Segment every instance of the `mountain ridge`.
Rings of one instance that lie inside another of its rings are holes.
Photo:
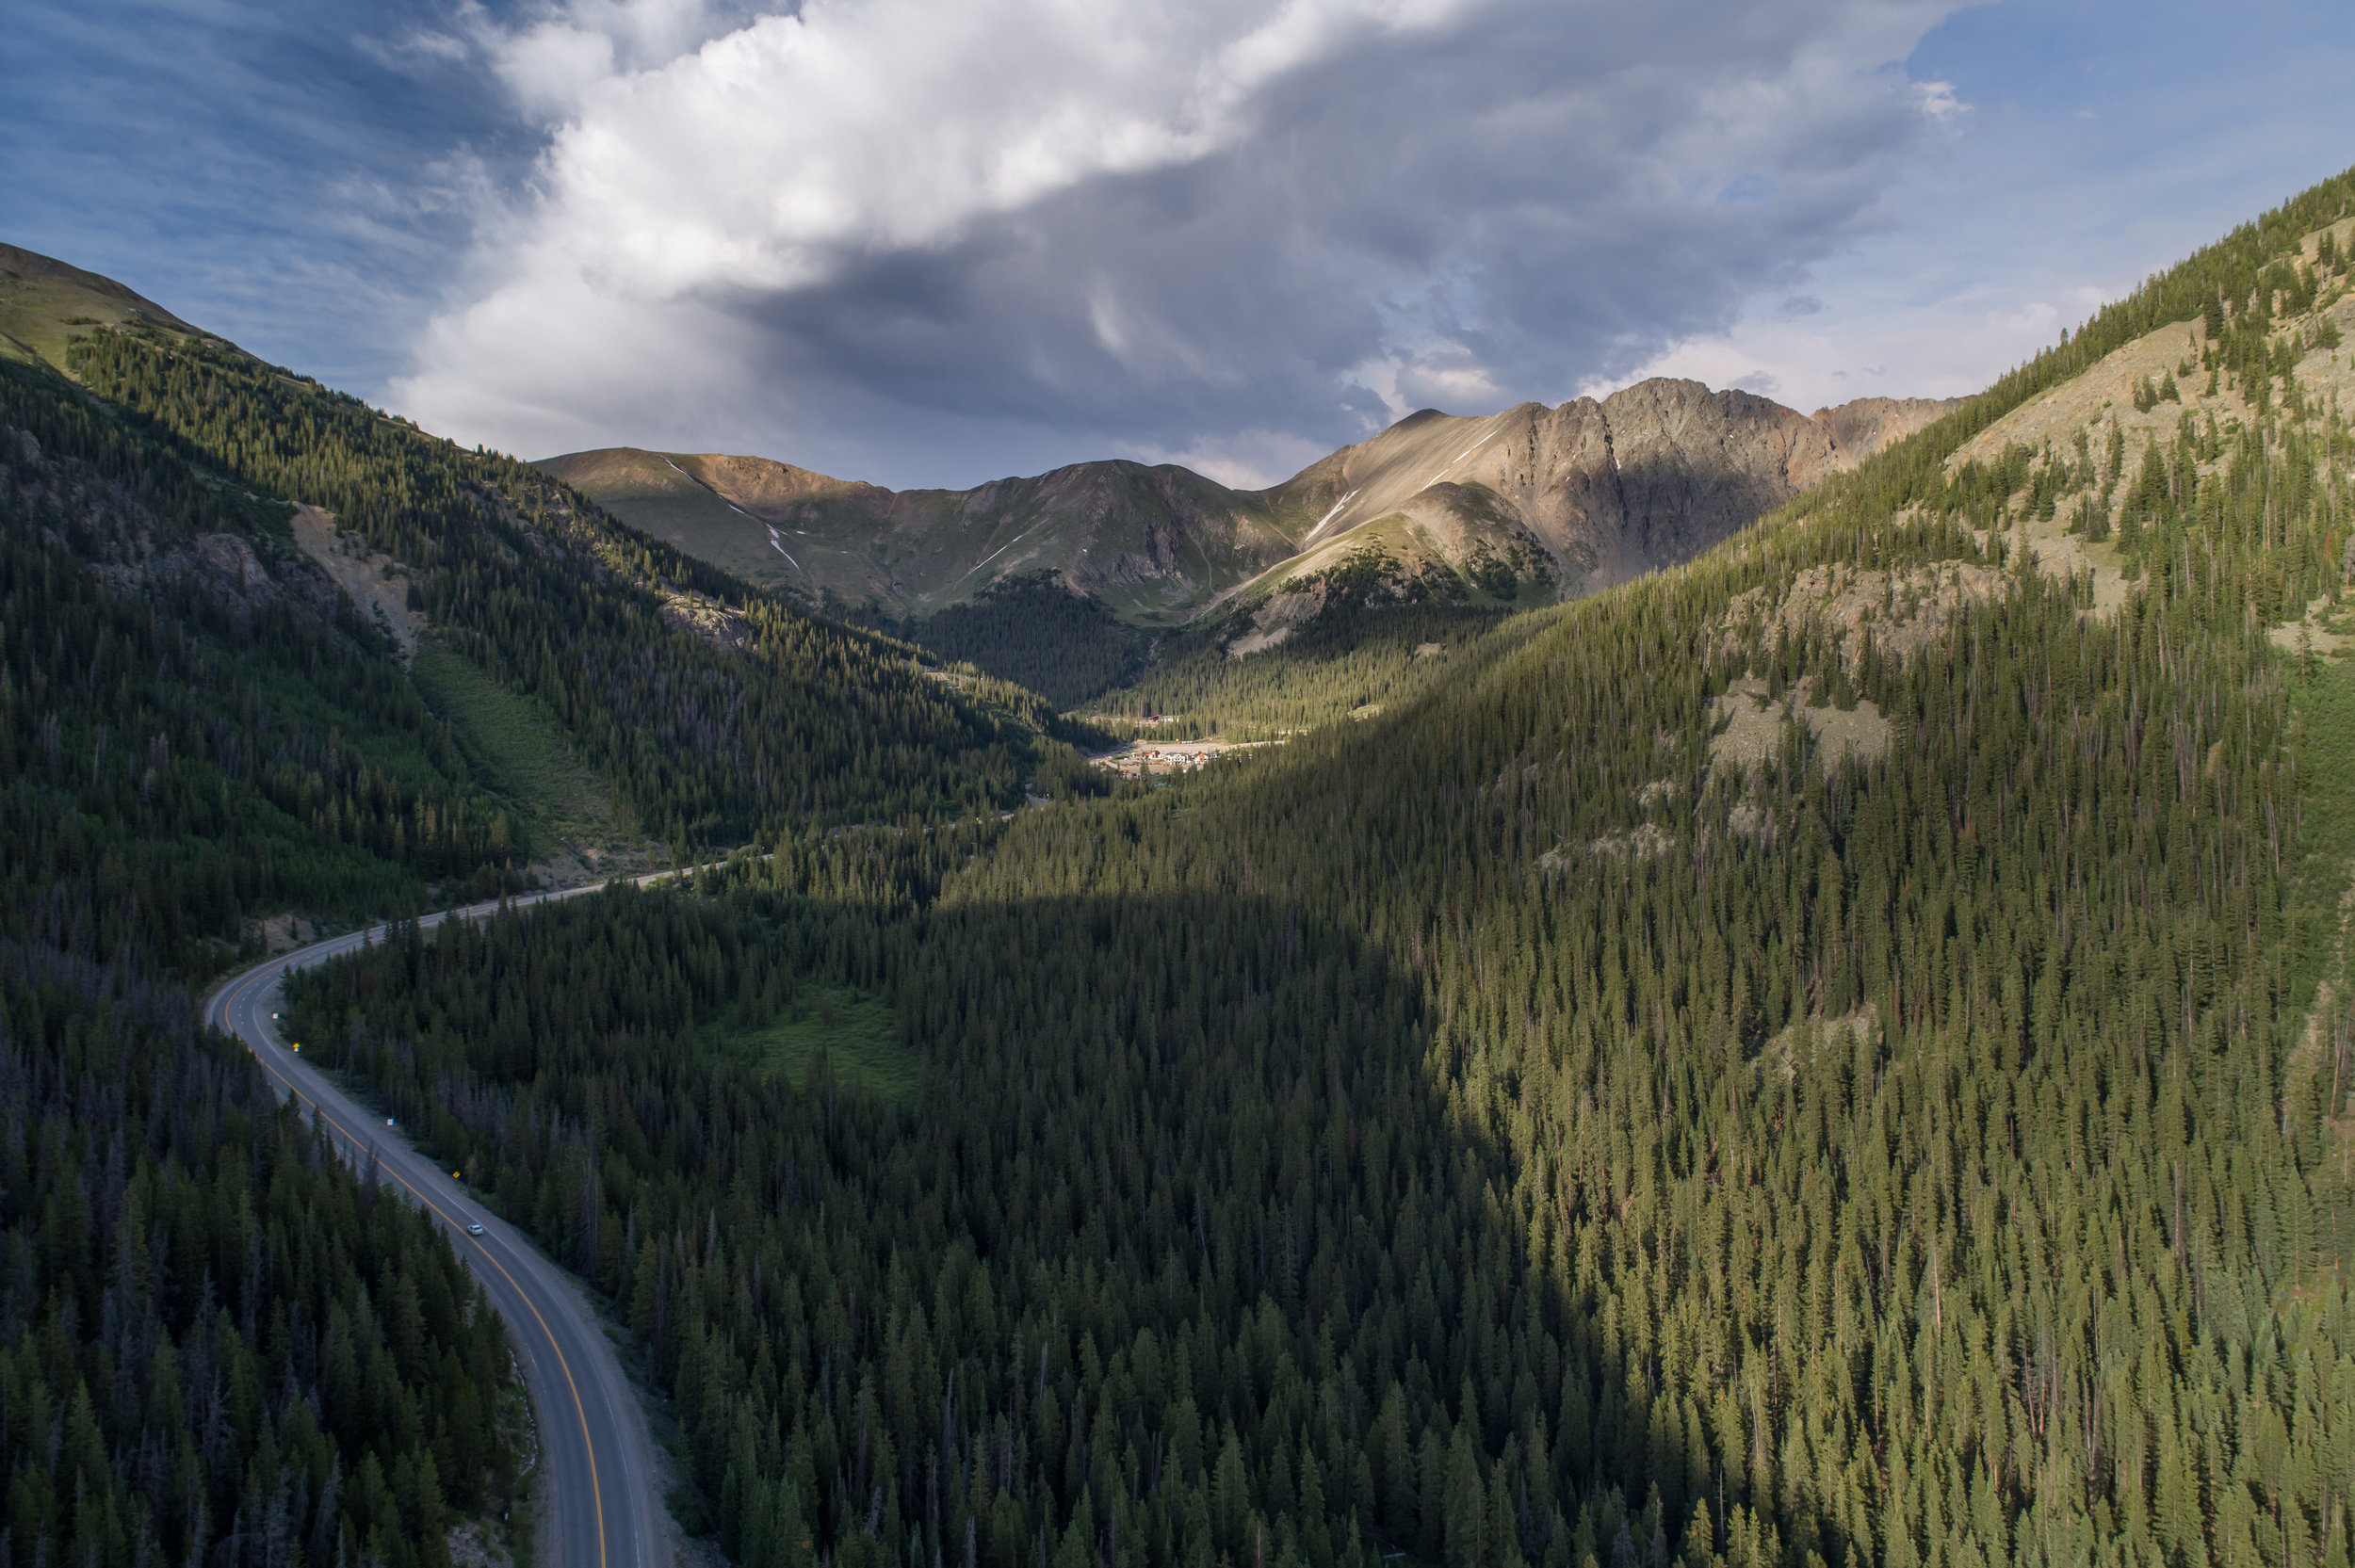
[[[63,367],[66,349],[77,328],[145,324],[200,338],[215,338],[115,280],[17,246],[0,242],[0,357]]]
[[[1482,417],[1422,409],[1262,490],[1235,490],[1181,466],[1107,458],[955,490],[894,490],[765,458],[619,447],[566,453],[537,463],[611,510],[686,551],[775,589],[919,617],[971,599],[1008,575],[1047,570],[1135,621],[1183,622],[1235,601],[1256,602],[1371,543],[1383,550],[1402,578],[1453,579],[1455,592],[1504,602],[1576,596],[1686,558],[1816,482],[1958,407],[1961,400],[1866,398],[1804,414],[1754,394],[1658,378],[1551,408],[1531,401]]]

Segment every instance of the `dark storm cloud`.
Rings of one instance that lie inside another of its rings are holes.
[[[1122,450],[1246,466],[1357,438],[1403,407],[1552,398],[1727,319],[1753,290],[1787,284],[1865,221],[1925,122],[1919,97],[1895,69],[1940,8],[1789,0],[1762,6],[1309,5],[1243,91],[1200,85],[1252,54],[1247,34],[1272,13],[1140,17],[1157,68],[1124,81],[1119,38],[1043,36],[1025,24],[1045,5],[997,4],[991,27],[940,42],[890,26],[891,4],[811,6],[800,23],[756,27],[656,72],[580,79],[535,194],[478,254],[472,298],[442,320],[400,396],[430,422],[535,449],[598,440],[743,445],[881,477],[958,483],[1022,462]],[[897,89],[912,124],[894,125],[875,104]]]

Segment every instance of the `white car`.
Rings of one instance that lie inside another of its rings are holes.
[[[482,1237],[485,1233],[485,1228],[479,1221],[468,1223],[466,1228],[468,1235],[475,1237]]]

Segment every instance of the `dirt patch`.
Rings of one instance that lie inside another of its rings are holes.
[[[274,956],[305,946],[319,939],[320,929],[316,924],[289,911],[257,921],[248,921],[245,929],[246,937],[260,940],[265,957]]]
[[[721,604],[695,596],[674,594],[667,599],[660,612],[663,620],[674,628],[706,640],[724,652],[740,655],[749,651],[752,641],[752,625],[741,614]]]
[[[1791,716],[1788,704],[1767,701],[1765,683],[1747,677],[1710,703],[1712,769],[1726,768],[1744,769],[1761,766],[1780,755]]]
[[[1806,704],[1806,682],[1787,691],[1781,700],[1770,700],[1763,681],[1746,676],[1710,704],[1712,767],[1746,770],[1773,762],[1781,755],[1787,730],[1795,720],[1805,724],[1815,745],[1816,761],[1827,770],[1857,762],[1875,760],[1887,753],[1892,732],[1890,723],[1870,701],[1860,700],[1852,710]]]
[[[1665,854],[1674,842],[1664,831],[1648,822],[1624,832],[1606,834],[1591,842],[1587,848],[1594,853],[1618,859],[1645,860]]]
[[[496,1528],[485,1520],[471,1520],[448,1529],[445,1542],[453,1568],[512,1568],[514,1560],[503,1543],[498,1541]]]
[[[1722,622],[1730,648],[1754,621],[1767,647],[1782,637],[1799,640],[1818,628],[1831,639],[1851,671],[1860,667],[1867,630],[1881,655],[1911,654],[1944,639],[1957,620],[1975,605],[2006,595],[2012,585],[2002,571],[1965,562],[1948,561],[1893,571],[1826,565],[1803,569],[1779,585],[1764,585],[1733,597]]]
[[[1313,587],[1276,594],[1257,608],[1252,617],[1253,630],[1232,640],[1226,649],[1229,657],[1238,659],[1282,643],[1295,628],[1308,622],[1324,609],[1327,593],[1323,583]]]
[[[2345,619],[2332,615],[2328,598],[2318,598],[2312,603],[2300,618],[2268,629],[2267,638],[2282,652],[2295,655],[2309,652],[2318,655],[2331,655],[2355,647],[2355,632],[2332,628],[2345,625]]]
[[[2121,558],[2111,541],[2088,542],[2083,535],[2069,532],[2066,521],[2058,517],[2048,521],[2027,520],[2014,535],[2031,553],[2038,571],[2066,578],[2091,577],[2092,614],[2104,620],[2125,602],[2132,589],[2121,570]]]
[[[296,543],[364,613],[380,621],[396,639],[404,661],[414,655],[417,640],[427,624],[425,615],[407,606],[410,583],[405,568],[391,556],[369,549],[358,537],[342,531],[333,514],[315,507],[298,504],[291,524]]]
[[[1870,1008],[1861,1008],[1833,1019],[1814,1013],[1793,1023],[1765,1042],[1752,1065],[1762,1071],[1779,1071],[1787,1077],[1795,1076],[1801,1063],[1827,1049],[1849,1050],[1878,1036],[1881,1028],[1877,1013]]]
[[[1656,825],[1647,823],[1624,832],[1608,833],[1572,849],[1565,846],[1540,854],[1536,863],[1543,872],[1553,873],[1572,869],[1583,858],[1598,856],[1619,860],[1648,860],[1666,854],[1674,846],[1674,839]]]
[[[1801,707],[1796,710],[1815,740],[1817,760],[1827,770],[1857,762],[1876,760],[1888,754],[1892,728],[1870,700],[1860,700],[1854,709],[1844,710],[1832,705]]]

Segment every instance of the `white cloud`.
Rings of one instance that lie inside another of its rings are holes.
[[[1282,481],[1328,454],[1333,445],[1277,430],[1255,428],[1234,431],[1193,446],[1174,450],[1144,445],[1128,454],[1145,463],[1177,463],[1235,489],[1261,489]]]
[[[1990,309],[1969,298],[1925,300],[1886,309],[1854,309],[1821,323],[1746,315],[1729,331],[1685,340],[1618,376],[1595,379],[1581,390],[1598,397],[1648,376],[1680,377],[1757,392],[1805,412],[1866,396],[1957,396],[1978,392],[1998,375],[2055,343],[2061,330],[2089,316],[2108,296],[2103,289],[2083,284],[2010,309]]]
[[[1915,82],[1910,88],[1917,106],[1925,117],[1934,121],[1944,123],[1958,119],[1969,111],[1970,105],[1959,99],[1954,84],[1941,80]]]
[[[1735,11],[1692,0],[1640,7],[1539,0],[1302,0],[1105,6],[1087,0],[810,0],[797,15],[734,16],[690,0],[575,0],[514,32],[468,23],[519,105],[551,126],[531,186],[487,214],[460,292],[426,332],[390,400],[439,429],[535,453],[615,441],[744,446],[885,480],[939,482],[1105,450],[1195,453],[1234,472],[1348,439],[1421,402],[1470,408],[1553,396],[1726,324],[1758,289],[1791,297],[1805,268],[1867,222],[1923,125],[1960,111],[1945,83],[1908,85],[1893,67],[1947,8],[1934,0],[1770,0]]]

